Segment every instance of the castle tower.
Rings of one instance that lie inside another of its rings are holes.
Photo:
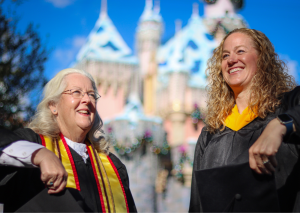
[[[168,141],[173,148],[187,143],[189,138],[195,138],[199,136],[200,131],[190,131],[189,124],[191,124],[189,116],[194,108],[195,104],[200,107],[205,108],[204,89],[206,85],[206,74],[205,76],[206,63],[216,45],[215,41],[213,41],[203,23],[203,19],[199,15],[198,3],[194,3],[193,7],[193,11],[187,25],[181,29],[178,25],[177,31],[174,37],[160,47],[157,58],[158,60],[158,80],[157,99],[156,104],[157,114],[165,120],[165,124],[168,134]]]
[[[223,39],[225,35],[236,28],[240,28],[247,27],[247,24],[244,19],[241,15],[237,14],[237,11],[243,7],[244,0],[237,0],[233,1],[229,0],[204,0],[205,5],[204,8],[204,22],[209,31],[219,43]]]
[[[136,89],[130,87],[136,84],[127,84],[134,82],[136,71],[137,73],[138,63],[137,58],[132,54],[132,50],[126,44],[109,17],[107,11],[107,0],[102,0],[101,5],[101,11],[98,19],[93,29],[89,35],[86,42],[80,50],[76,58],[76,62],[74,63],[74,67],[82,69],[92,74],[98,85],[98,90],[101,96],[102,96],[98,103],[98,111],[103,120],[109,119],[122,112],[126,102],[129,92]]]
[[[157,50],[160,45],[161,41],[162,29],[162,18],[160,14],[160,9],[159,0],[155,1],[155,5],[153,7],[153,0],[146,0],[145,7],[143,12],[140,18],[136,34],[136,49],[140,64],[140,76],[143,83],[142,89],[143,91],[143,100],[145,113],[148,114],[153,115],[155,111],[155,107],[154,105],[156,98],[155,94],[156,92],[157,66],[156,61],[156,56]]]

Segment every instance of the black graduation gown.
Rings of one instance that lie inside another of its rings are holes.
[[[98,190],[90,159],[88,158],[86,164],[83,160],[81,156],[76,153],[73,149],[69,147],[73,158],[78,175],[81,191],[75,190],[77,189],[68,188],[63,192],[55,196],[47,194],[47,190],[40,179],[40,172],[39,168],[24,168],[4,166],[0,166],[0,203],[4,203],[4,212],[88,212],[102,212]],[[1,136],[0,146],[4,146],[14,141],[21,140],[21,139],[42,144],[40,137],[30,129],[20,129],[14,132],[0,130]],[[135,205],[129,186],[129,179],[125,165],[114,155],[110,152],[109,156],[116,167],[122,181],[128,203],[129,211],[132,212],[137,212]]]
[[[296,87],[293,91],[286,93],[282,96],[282,103],[275,113],[269,114],[265,120],[257,118],[247,125],[238,131],[234,131],[226,127],[222,132],[220,131],[214,134],[209,134],[204,126],[196,145],[195,152],[193,170],[190,205],[189,212],[293,212],[291,211],[300,212],[300,163],[299,159],[300,131],[300,87]],[[261,134],[269,122],[281,113],[287,113],[293,117],[297,132],[292,135],[286,144],[283,142],[278,151],[276,157],[278,164],[276,171],[272,176],[268,175],[259,175],[253,172],[249,166],[249,155],[248,150]]]

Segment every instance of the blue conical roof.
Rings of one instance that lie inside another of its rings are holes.
[[[184,72],[189,73],[189,81],[188,83],[190,87],[204,88],[206,85],[206,77],[205,72],[207,61],[212,55],[212,53],[217,44],[210,35],[203,23],[202,19],[197,13],[193,13],[186,26],[175,34],[175,36],[171,39],[159,49],[157,58],[159,63],[159,79],[163,81],[167,81],[166,75],[175,72]]]
[[[83,46],[79,52],[76,58],[77,62],[85,60],[107,61],[120,63],[131,64],[137,64],[137,57],[133,56],[132,51],[127,45],[119,33],[111,20],[108,15],[104,13],[99,18],[96,23],[94,28],[88,37],[87,42]]]

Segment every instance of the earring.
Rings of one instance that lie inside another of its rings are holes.
[[[56,110],[52,111],[55,112],[56,112]]]

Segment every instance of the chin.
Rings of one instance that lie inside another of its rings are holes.
[[[88,131],[92,128],[93,124],[79,124],[78,127],[83,130],[88,130]]]

